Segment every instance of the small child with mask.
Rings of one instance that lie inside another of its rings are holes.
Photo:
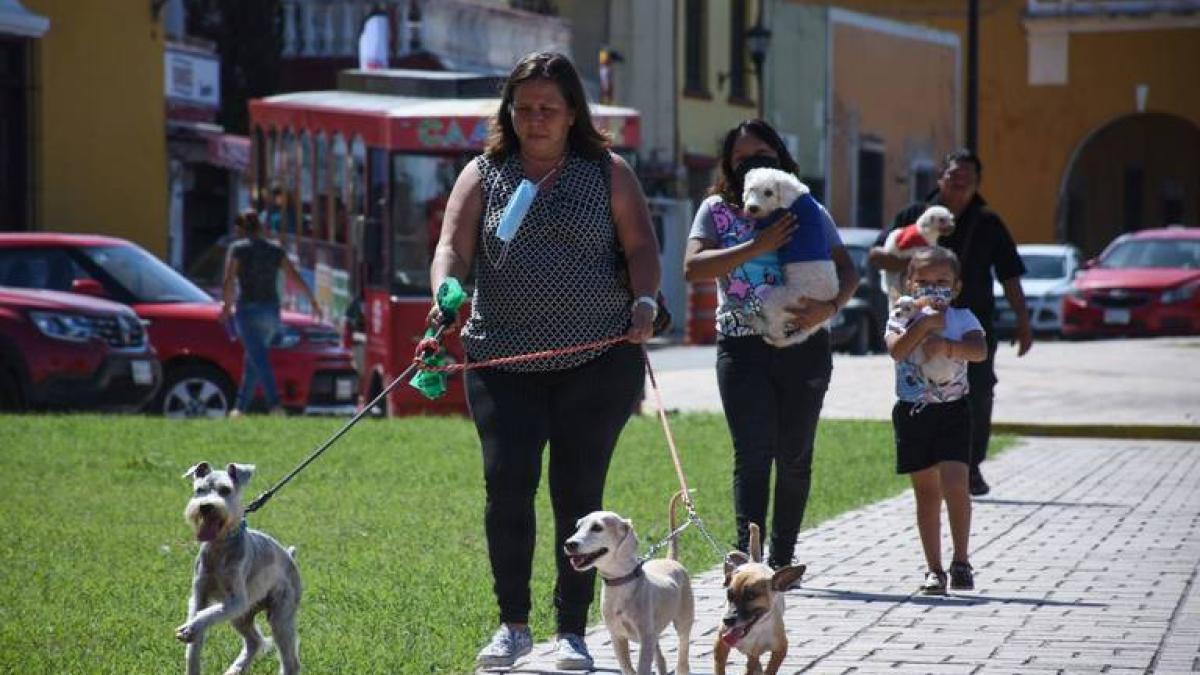
[[[988,356],[983,329],[970,310],[950,306],[961,289],[959,262],[953,251],[937,246],[920,249],[909,261],[907,287],[910,295],[902,297],[895,306],[886,329],[885,340],[896,365],[897,400],[892,413],[897,459],[897,473],[909,473],[915,494],[918,529],[928,570],[918,592],[929,595],[946,595],[948,577],[950,590],[973,590],[973,572],[968,556],[971,510],[968,486],[971,414],[965,396],[968,390],[967,363],[983,361]],[[945,500],[953,545],[953,556],[948,575],[942,565],[941,538],[941,503]],[[935,379],[928,372],[938,372]]]

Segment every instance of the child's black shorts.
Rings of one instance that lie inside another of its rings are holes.
[[[960,399],[952,402],[926,404],[916,414],[911,413],[918,404],[898,400],[894,407],[892,414],[897,455],[897,474],[910,473],[931,467],[942,461],[954,461],[969,463],[971,423],[970,410],[966,400]]]

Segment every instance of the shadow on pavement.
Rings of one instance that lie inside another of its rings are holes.
[[[805,588],[801,593],[791,592],[788,597],[806,597],[817,598],[821,595],[831,595],[844,600],[863,602],[882,602],[899,603],[908,602],[916,604],[971,606],[995,603],[1042,606],[1101,607],[1107,607],[1106,603],[1072,602],[1033,598],[990,596],[977,594],[965,595],[928,596],[915,594],[889,594],[844,590],[833,588],[823,589]]]
[[[1006,505],[1019,506],[1051,506],[1074,507],[1103,508],[1129,509],[1134,508],[1128,504],[1100,503],[1068,502],[1052,501],[1016,500],[994,499],[983,497],[973,497],[972,502],[980,504],[988,504],[1006,506]]]

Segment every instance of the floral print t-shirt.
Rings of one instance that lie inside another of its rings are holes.
[[[782,285],[784,281],[776,252],[763,255],[735,268],[728,274],[718,278],[718,306],[716,312],[716,330],[723,337],[737,337],[759,335],[752,320],[755,315],[761,312],[763,294],[772,286]],[[755,233],[755,221],[742,215],[739,210],[726,204],[719,196],[713,195],[702,202],[695,215],[689,238],[716,242],[718,248],[729,248],[752,239]],[[833,220],[822,205],[821,209],[826,240],[831,250],[843,245]]]

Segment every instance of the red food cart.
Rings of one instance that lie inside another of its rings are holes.
[[[329,318],[345,322],[345,334],[358,333],[361,394],[368,402],[410,364],[430,306],[429,267],[447,197],[460,170],[485,147],[490,119],[499,107],[499,98],[434,98],[339,90],[284,94],[250,101],[252,164],[258,205],[269,213],[267,221],[311,283]],[[454,376],[444,397],[430,401],[406,384],[395,388],[379,414],[464,413],[465,401],[460,377]],[[632,109],[593,104],[591,111],[597,126],[609,133],[615,150],[629,155],[639,142],[639,115]],[[452,359],[462,359],[461,346],[454,335],[446,341]],[[286,292],[288,305],[303,310],[303,296]]]

